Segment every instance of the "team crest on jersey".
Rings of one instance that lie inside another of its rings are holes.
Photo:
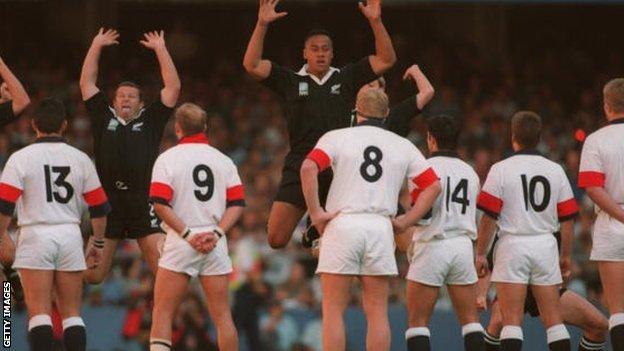
[[[143,126],[144,122],[140,122],[135,124],[132,126],[132,131],[139,132],[137,131],[141,131],[141,127]]]
[[[299,85],[299,96],[308,96],[309,94],[309,86],[307,82],[300,82]]]
[[[336,84],[331,87],[331,94],[340,95],[340,92],[341,84]]]
[[[111,118],[108,125],[107,129],[110,131],[114,131],[116,130],[118,125],[119,125],[119,121],[113,118]]]

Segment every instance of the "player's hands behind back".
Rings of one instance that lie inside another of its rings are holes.
[[[197,251],[203,254],[207,254],[213,250],[216,246],[218,238],[218,236],[211,232],[205,232],[201,233],[198,233],[192,236],[190,240],[189,239],[189,244]]]
[[[140,43],[147,48],[154,50],[165,47],[164,31],[162,30],[160,31],[154,31],[148,32],[143,34],[145,40],[141,40]]]
[[[119,44],[118,39],[120,35],[117,31],[113,29],[109,29],[105,31],[104,28],[100,28],[97,35],[94,38],[92,44],[102,47],[108,46],[115,45]]]
[[[381,0],[367,0],[365,6],[363,2],[359,2],[358,5],[362,13],[369,21],[378,20],[381,18]]]
[[[259,24],[264,25],[268,25],[268,24],[277,20],[287,15],[287,12],[276,12],[275,8],[280,0],[260,0],[260,3],[258,15],[258,20]]]
[[[561,273],[564,284],[565,286],[569,280],[571,276],[571,258],[562,256],[559,261]]]
[[[478,277],[481,278],[487,275],[489,271],[487,259],[485,255],[477,255],[475,259],[475,266],[477,273]]]
[[[317,230],[321,236],[323,235],[325,228],[329,221],[338,215],[338,212],[331,213],[324,210],[314,213],[310,213],[310,217],[312,225],[314,225]]]

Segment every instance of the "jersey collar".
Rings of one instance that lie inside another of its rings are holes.
[[[373,118],[369,118],[355,125],[358,126],[372,126],[379,127],[385,129],[386,129],[386,119]]]
[[[39,143],[58,142],[66,142],[65,138],[58,136],[45,136],[43,137],[38,138],[33,142],[35,143]]]
[[[456,151],[452,150],[439,150],[441,151],[432,152],[430,156],[431,157],[445,157],[460,158],[458,153]]]
[[[109,106],[109,109],[114,116],[119,122],[121,125],[126,126],[131,123],[142,115],[145,110],[145,108],[141,108],[137,113],[136,115],[131,118],[127,120],[124,119],[117,115],[116,112],[113,107]]]
[[[312,75],[307,71],[309,65],[305,64],[304,65],[297,73],[300,76],[308,76],[313,80],[319,85],[324,85],[331,77],[335,72],[340,72],[340,70],[334,67],[330,67],[329,71],[328,71],[322,79],[318,79],[316,76]]]
[[[178,144],[201,143],[205,144],[209,144],[209,141],[205,133],[200,133],[196,134],[187,136],[184,137],[179,140]]]
[[[540,152],[535,149],[523,149],[513,153],[514,157],[516,155],[528,155],[543,156]]]
[[[623,124],[624,122],[624,117],[620,117],[612,120],[608,123],[609,125],[618,124]]]

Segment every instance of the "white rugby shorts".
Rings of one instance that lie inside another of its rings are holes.
[[[187,274],[192,277],[199,276],[223,275],[231,273],[233,269],[231,260],[228,254],[227,241],[225,236],[219,239],[215,248],[207,254],[203,254],[195,250],[186,240],[181,238],[177,233],[169,232],[166,237],[162,254],[159,260],[159,266],[175,272]],[[206,232],[211,230],[197,229],[191,228],[193,233]]]
[[[17,269],[34,269],[41,270],[72,271],[82,271],[86,269],[86,265],[83,247],[83,241],[81,231],[78,224],[70,223],[66,224],[38,225],[32,225],[20,227],[18,232],[15,259],[13,267]]]
[[[320,249],[317,273],[328,273],[350,275],[397,275],[398,271],[395,256],[395,245],[392,225],[389,217],[375,214],[341,214],[329,222],[320,241]]]
[[[594,225],[593,242],[590,256],[590,260],[597,261],[624,261],[624,223],[620,222],[608,215],[604,212],[600,212],[597,217]]]
[[[415,241],[410,247],[412,251],[410,264],[406,279],[412,281],[427,285],[439,287],[443,285],[468,285],[476,283],[478,279],[474,263],[473,247],[471,239],[464,235],[460,235],[454,237],[443,239],[434,239],[425,242]]]
[[[491,279],[493,282],[516,283],[531,285],[557,285],[562,283],[562,278],[559,265],[559,253],[555,236],[551,234],[535,235],[512,235],[506,234],[501,236],[496,245],[494,253],[494,266]]]

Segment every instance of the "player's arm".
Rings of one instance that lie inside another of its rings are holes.
[[[12,217],[4,214],[0,214],[0,262],[4,265],[11,265],[14,259],[15,253],[15,246],[12,239],[8,234],[8,228],[10,224]]]
[[[252,78],[259,81],[268,78],[270,74],[272,66],[270,61],[262,58],[265,37],[270,23],[287,15],[287,12],[276,12],[275,8],[280,0],[260,0],[257,22],[249,42],[243,60],[243,65],[245,69]]]
[[[624,210],[609,194],[602,186],[592,186],[586,188],[586,192],[593,202],[610,216],[614,218],[623,223],[624,223]]]
[[[173,210],[168,204],[164,204],[159,202],[153,202],[155,212],[160,219],[179,234],[183,235],[187,227],[185,223],[177,216]]]
[[[478,229],[475,264],[477,271],[479,277],[484,277],[488,272],[487,255],[488,247],[496,228],[497,219],[486,212],[481,218]]]
[[[568,280],[571,274],[571,260],[572,244],[574,229],[574,219],[570,219],[560,223],[561,244],[560,251],[560,266],[561,272],[564,282]]]
[[[11,71],[4,61],[0,58],[0,75],[6,84],[7,89],[11,96],[12,103],[12,107],[14,115],[19,115],[30,103],[30,99],[28,95],[23,86],[17,78]]]
[[[159,32],[155,31],[146,33],[143,35],[145,40],[139,41],[143,46],[154,51],[158,60],[164,85],[163,89],[161,91],[161,101],[165,106],[173,108],[177,102],[181,88],[181,82],[177,70],[171,57],[166,47],[164,36],[164,30]]]
[[[377,76],[381,75],[393,66],[397,60],[395,51],[390,37],[381,19],[381,0],[367,0],[365,5],[360,2],[359,7],[362,13],[368,20],[374,36],[375,42],[375,55],[369,56],[369,61],[373,71]]]
[[[418,199],[409,211],[407,211],[405,215],[398,217],[392,222],[396,232],[403,232],[408,228],[415,225],[419,221],[430,211],[433,204],[437,198],[441,191],[441,185],[437,178],[419,192]]]
[[[104,28],[100,28],[97,35],[95,36],[89,49],[85,57],[83,64],[79,83],[82,95],[83,101],[87,101],[101,90],[96,86],[99,66],[99,61],[102,49],[107,46],[119,44],[117,40],[119,36],[118,31],[111,29],[104,31]]]
[[[318,174],[320,170],[316,162],[310,159],[306,159],[303,163],[300,172],[303,193],[310,217],[312,224],[316,226],[320,234],[323,233],[325,225],[333,216],[330,216],[323,208],[320,203],[318,192]]]
[[[431,100],[434,96],[435,92],[434,88],[428,79],[420,69],[418,65],[413,65],[408,68],[404,74],[403,79],[406,80],[413,80],[416,84],[418,91],[416,98],[416,108],[421,111]]]

